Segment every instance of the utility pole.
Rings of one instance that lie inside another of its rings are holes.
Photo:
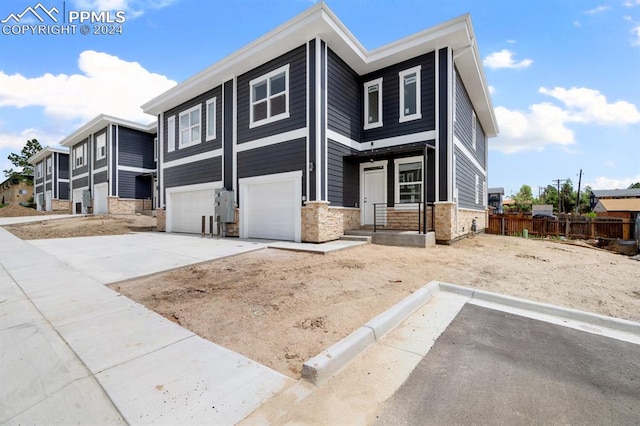
[[[580,211],[580,193],[581,185],[582,169],[580,169],[579,178],[578,188],[577,191],[576,210],[576,215],[579,215]]]
[[[552,181],[557,184],[558,198],[558,215],[562,214],[561,213],[561,200],[560,183],[562,182],[566,182],[566,179],[556,179]]]

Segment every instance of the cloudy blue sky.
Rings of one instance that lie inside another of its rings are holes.
[[[460,0],[437,1],[327,0],[328,4],[365,47],[372,49],[465,13],[471,14],[501,133],[490,141],[489,186],[504,186],[507,196],[526,183],[535,191],[557,179],[571,178],[576,185],[579,169],[584,171],[583,183],[599,189],[624,188],[640,178],[640,0],[588,0],[538,1]],[[120,35],[80,35],[79,24],[75,35],[17,35],[0,33],[0,170],[11,167],[6,158],[9,153],[19,151],[27,139],[35,137],[44,145],[54,146],[77,127],[102,112],[147,123],[154,119],[141,113],[139,105],[250,42],[311,6],[312,2],[305,0],[233,1],[159,0],[40,0],[46,10],[85,11],[126,10],[126,18]],[[0,21],[37,5],[38,1],[13,0],[0,2]],[[19,24],[38,24],[34,16],[25,15]]]

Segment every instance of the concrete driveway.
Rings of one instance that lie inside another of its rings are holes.
[[[56,258],[73,269],[79,271],[103,284],[107,284],[142,276],[219,258],[261,249],[267,247],[267,243],[233,239],[202,238],[196,235],[145,232],[111,236],[70,238],[27,241],[33,246]]]

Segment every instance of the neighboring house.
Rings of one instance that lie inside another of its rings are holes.
[[[504,188],[500,187],[494,188],[488,188],[488,206],[493,209],[493,213],[499,214],[503,214],[503,206]]]
[[[28,162],[34,166],[34,200],[37,210],[42,211],[51,211],[70,212],[69,189],[69,155],[67,150],[56,149],[46,147],[29,158]]]
[[[4,205],[6,204],[15,203],[23,205],[30,205],[30,200],[33,196],[33,192],[34,188],[33,183],[33,177],[29,175],[15,174],[8,178],[1,183],[0,184],[0,204]]]
[[[595,208],[599,200],[612,199],[640,199],[640,188],[636,188],[632,189],[625,189],[603,190],[592,190],[590,196],[590,205],[592,210]]]
[[[227,235],[300,241],[321,242],[339,238],[345,231],[373,225],[376,212],[379,225],[391,227],[405,215],[416,219],[425,202],[429,203],[427,218],[434,208],[436,240],[447,243],[470,232],[474,219],[479,229],[486,228],[487,138],[496,136],[498,129],[470,17],[466,15],[368,52],[322,1],[276,29],[143,105],[143,111],[158,117],[159,139],[159,227],[169,232],[200,232],[201,217],[212,215],[215,189],[233,190],[237,206],[235,223],[227,228]]]
[[[598,216],[608,217],[612,217],[635,220],[640,214],[640,197],[638,198],[607,198],[599,199],[593,210]]]
[[[69,148],[70,164],[70,193],[72,204],[72,213],[83,214],[89,213],[98,214],[129,214],[153,209],[155,185],[156,165],[155,156],[156,124],[144,125],[102,114],[95,118],[61,141],[61,145]]]

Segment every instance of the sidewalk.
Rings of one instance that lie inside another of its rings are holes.
[[[0,424],[61,423],[139,424],[144,423],[203,423],[232,424],[239,421],[273,395],[293,384],[293,380],[247,358],[205,340],[108,288],[31,245],[0,229],[0,357]]]

